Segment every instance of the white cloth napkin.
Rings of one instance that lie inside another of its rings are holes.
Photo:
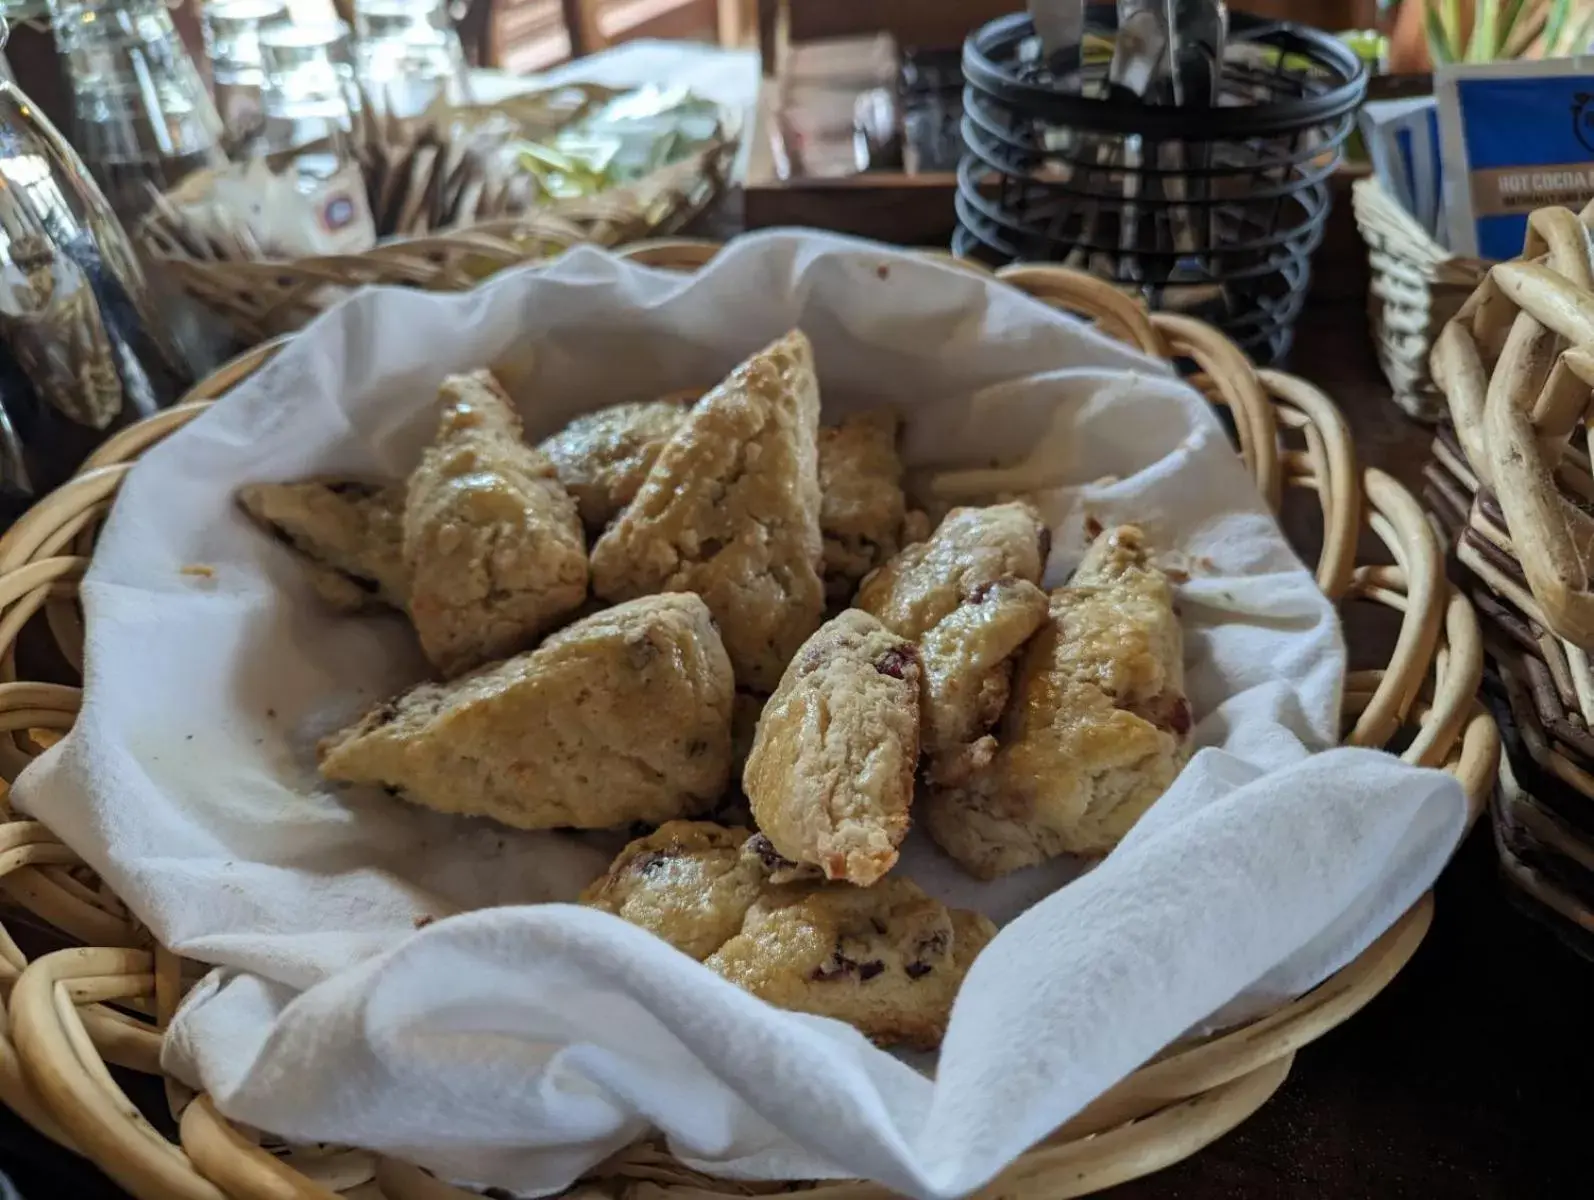
[[[144,459],[127,480],[82,589],[88,616],[87,695],[74,731],[17,783],[16,800],[76,848],[170,947],[218,966],[181,1009],[164,1061],[234,1118],[294,1139],[340,1141],[397,1154],[455,1180],[547,1193],[654,1126],[688,1162],[743,1177],[866,1176],[918,1197],[965,1194],[1183,1031],[1253,1014],[1305,990],[1348,961],[1429,886],[1464,827],[1464,800],[1453,781],[1372,752],[1333,749],[1344,659],[1335,616],[1266,513],[1208,406],[1167,371],[1007,287],[864,243],[780,232],[742,239],[695,277],[645,270],[587,248],[462,296],[364,292],[320,319],[267,368]],[[1056,532],[1049,582],[1061,582],[1082,548],[1084,518],[1135,519],[1193,563],[1180,597],[1201,753],[1116,852],[1088,874],[1065,862],[984,886],[964,878],[927,844],[911,841],[902,867],[935,894],[1010,922],[973,967],[932,1080],[837,1022],[771,1009],[618,918],[565,904],[608,860],[604,837],[520,833],[317,785],[314,738],[423,672],[401,620],[335,618],[316,601],[292,557],[234,513],[237,484],[336,472],[403,474],[432,430],[434,388],[445,372],[492,363],[518,397],[534,437],[584,409],[715,381],[742,357],[796,324],[814,339],[827,418],[885,403],[905,411],[909,464],[954,493],[962,471],[1002,466],[1039,500]]]

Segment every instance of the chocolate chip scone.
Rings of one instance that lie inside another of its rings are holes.
[[[905,878],[890,878],[869,889],[793,877],[792,865],[774,856],[763,837],[703,822],[673,822],[626,847],[608,871],[584,891],[582,901],[640,925],[752,993],[782,1007],[834,1017],[850,1023],[878,1043],[934,1049],[943,1037],[955,995],[973,959],[996,933],[991,921],[976,913],[947,909]]]
[[[638,494],[596,543],[592,553],[592,588],[602,599],[619,600],[666,590],[692,591],[702,596],[717,619],[740,686],[766,692],[774,688],[792,655],[819,623],[823,608],[816,441],[819,399],[811,349],[804,335],[795,331],[749,359],[695,405],[656,460]]]
[[[258,484],[241,487],[235,496],[240,509],[306,560],[315,590],[333,607],[350,612],[373,607],[405,608],[408,590],[408,574],[403,560],[401,520],[404,486],[349,480],[324,480],[282,484]]]
[[[989,879],[1065,853],[1096,854],[1108,852],[1173,781],[1187,757],[1192,714],[1183,689],[1182,637],[1168,578],[1150,562],[1142,531],[1125,525],[1098,536],[1069,585],[1052,593],[1048,621],[1021,654],[1012,703],[1001,725],[995,757],[955,787],[935,789],[922,807],[925,824],[937,843],[974,875]]]
[[[656,823],[705,811],[717,801],[728,780],[733,682],[729,662],[705,604],[694,595],[665,593],[609,608],[553,634],[534,650],[443,684],[425,683],[374,710],[353,726],[321,742],[320,771],[330,780],[383,786],[406,800],[447,813],[490,816],[518,828],[609,828],[637,821]]]
[[[705,965],[744,989],[777,1006],[843,1020],[880,1045],[903,1045],[926,1050],[936,1049],[944,1036],[955,997],[974,959],[995,934],[995,926],[980,913],[948,909],[906,878],[892,876],[865,890],[840,884],[812,885],[791,884],[769,888],[748,911],[741,930],[705,960]]]
[[[446,677],[523,649],[579,607],[586,598],[588,572],[586,543],[575,505],[546,456],[523,443],[518,414],[491,374],[485,370],[446,378],[439,392],[443,405],[437,437],[410,478],[403,518],[403,551],[410,574],[410,613],[425,654]]]
[[[846,605],[862,579],[897,552],[906,512],[902,481],[903,469],[896,447],[900,419],[887,409],[848,418],[837,425],[820,428],[818,440],[818,465],[821,496],[820,522],[823,541],[823,572],[827,600],[833,605]]]
[[[918,642],[925,672],[923,748],[929,756],[931,777],[956,780],[994,753],[995,745],[986,732],[1006,707],[1014,654],[1045,620],[1047,600],[1039,585],[1049,547],[1049,531],[1031,504],[1015,503],[954,509],[927,540],[907,547],[863,582],[853,603],[874,615],[893,631]]]
[[[849,609],[820,628],[798,651],[761,714],[742,780],[755,820],[778,854],[794,862],[817,865],[827,877],[869,887],[897,862],[897,849],[907,832],[919,751],[920,665],[914,643],[891,632],[870,614]]]
[[[551,460],[562,483],[576,500],[583,524],[594,537],[634,498],[661,451],[686,416],[697,393],[679,393],[658,400],[616,404],[576,418],[562,430],[541,442],[537,448]]]

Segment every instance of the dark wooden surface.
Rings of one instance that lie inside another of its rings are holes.
[[[1591,1195],[1594,1185],[1594,969],[1517,911],[1497,874],[1485,822],[1440,882],[1435,926],[1407,970],[1357,1017],[1301,1052],[1289,1080],[1252,1120],[1190,1160],[1108,1193],[1115,1200],[1551,1200]],[[1340,402],[1354,428],[1361,460],[1414,484],[1430,435],[1401,416],[1388,401],[1369,348],[1359,302],[1338,299],[1308,308],[1289,368],[1323,386]],[[28,1133],[10,1114],[0,1112],[0,1162],[29,1200],[109,1200],[122,1195],[97,1174]]]

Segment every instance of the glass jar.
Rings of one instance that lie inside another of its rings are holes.
[[[266,74],[260,43],[262,29],[290,21],[288,9],[283,0],[210,0],[201,12],[206,51],[211,68],[215,104],[223,124],[227,146],[243,155],[252,150],[263,132],[264,116],[262,107]]]
[[[167,191],[196,169],[224,165],[221,122],[193,60],[189,56],[163,0],[49,0],[56,38],[73,97],[73,142],[120,218],[130,224],[150,207],[154,194]]]
[[[461,44],[450,19],[447,0],[352,0],[359,80],[373,105],[399,118],[419,115],[439,97],[454,104],[468,102],[468,70]]]
[[[265,147],[272,153],[326,143],[336,152],[353,128],[360,104],[355,84],[348,26],[339,20],[277,25],[261,30],[259,41],[266,76],[262,101]],[[307,163],[300,169],[313,169],[313,164]]]

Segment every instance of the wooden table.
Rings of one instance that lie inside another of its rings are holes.
[[[1510,893],[1498,878],[1485,821],[1440,882],[1435,926],[1412,962],[1390,987],[1349,1023],[1302,1051],[1283,1089],[1248,1123],[1190,1160],[1106,1194],[1116,1200],[1495,1200],[1549,1200],[1590,1194],[1594,1184],[1594,1029],[1594,965],[1577,958],[1511,907]],[[1430,433],[1402,417],[1389,401],[1368,344],[1360,301],[1340,300],[1309,306],[1289,368],[1323,387],[1341,403],[1357,436],[1362,463],[1389,471],[1415,489]],[[110,1200],[123,1195],[96,1173],[36,1137],[0,1111],[0,1167],[10,1173],[28,1200]],[[137,1094],[158,1104],[159,1090],[145,1086]]]

